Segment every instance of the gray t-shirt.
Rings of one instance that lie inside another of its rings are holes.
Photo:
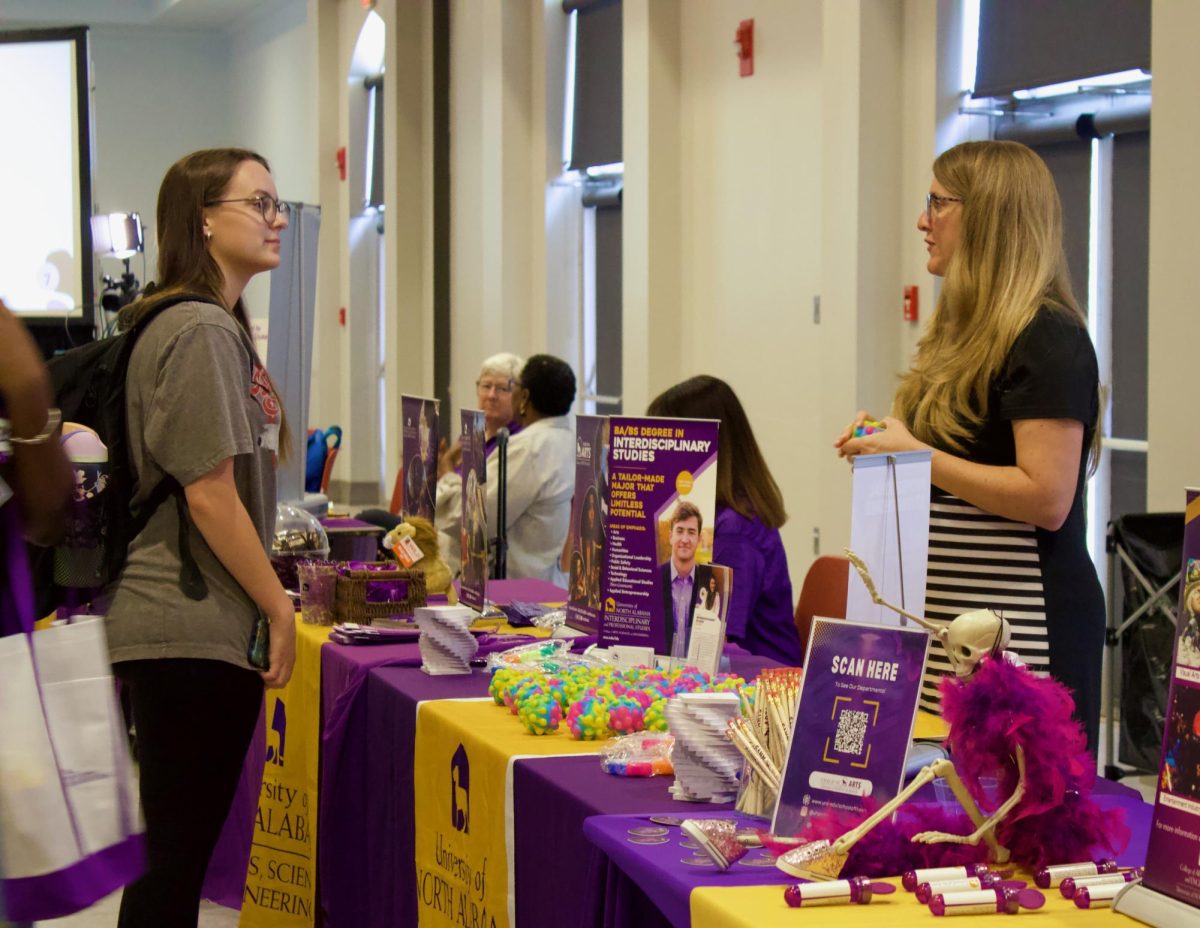
[[[278,400],[244,330],[228,312],[211,303],[183,303],[166,310],[145,329],[132,352],[127,378],[127,420],[131,463],[138,480],[134,503],[144,500],[165,473],[185,487],[232,456],[236,490],[267,550],[275,527],[275,455],[280,417]],[[200,602],[186,598],[179,587],[178,509],[173,497],[161,505],[132,544],[108,611],[108,640],[113,661],[174,657],[216,659],[249,668],[246,650],[259,610],[210,549],[194,523],[189,525],[189,548],[208,586],[208,595]]]

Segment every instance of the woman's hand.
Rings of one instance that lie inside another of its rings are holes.
[[[290,681],[295,662],[296,642],[295,616],[290,599],[285,596],[287,602],[268,616],[270,626],[269,643],[269,669],[260,673],[267,688],[282,688]]]
[[[868,413],[864,410],[859,410],[850,425],[849,424],[838,437],[833,444],[834,448],[838,450],[839,457],[844,457],[843,446],[853,438],[854,432],[861,425],[869,418]]]
[[[227,458],[183,489],[192,520],[215,555],[270,622],[269,669],[260,673],[268,687],[283,687],[290,677],[295,658],[295,622],[292,602],[275,573],[257,530],[238,494],[233,475],[233,458]]]
[[[848,438],[845,433],[835,443],[839,456],[851,460],[859,454],[897,453],[907,451],[930,450],[930,446],[916,439],[902,421],[894,417],[888,416],[881,421],[883,428],[857,438]],[[860,411],[854,423],[847,430],[852,434],[854,429],[864,421],[866,415]]]

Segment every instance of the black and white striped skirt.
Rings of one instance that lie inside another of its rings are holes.
[[[1035,526],[994,515],[934,488],[931,505],[925,616],[947,622],[963,613],[987,607],[1009,621],[1012,635],[1009,646],[1032,671],[1048,671],[1048,642],[1042,577]],[[921,695],[921,706],[937,712],[941,704],[937,689],[940,678],[954,671],[940,642],[935,639],[931,644]]]

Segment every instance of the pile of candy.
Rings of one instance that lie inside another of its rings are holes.
[[[660,734],[656,732],[642,731],[622,736],[613,740],[600,749],[601,769],[607,773],[619,776],[644,777],[673,774],[674,770],[671,760],[671,751],[674,740],[669,734]]]
[[[729,674],[720,674],[712,677],[693,668],[663,672],[641,667],[622,671],[609,667],[550,660],[537,667],[521,664],[494,666],[489,691],[497,705],[506,705],[533,734],[547,734],[557,730],[563,720],[576,740],[602,740],[618,735],[645,730],[666,731],[665,705],[667,700],[680,693],[701,692],[737,692],[744,684],[743,678]]]

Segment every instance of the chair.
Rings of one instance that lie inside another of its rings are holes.
[[[338,453],[342,440],[342,429],[334,424],[327,429],[308,429],[307,442],[305,476],[305,492],[327,494],[333,463]]]
[[[1176,632],[1176,603],[1182,566],[1183,512],[1124,514],[1109,523],[1107,537],[1109,592],[1106,643],[1108,666],[1108,690],[1105,721],[1108,764],[1105,768],[1105,777],[1118,780],[1125,772],[1116,761],[1144,771],[1158,770]]]
[[[340,447],[340,439],[338,444],[331,448],[326,456],[322,473],[320,484],[320,493],[324,495],[328,496],[328,492],[331,475],[334,463],[339,453]]]
[[[804,579],[796,608],[794,620],[799,635],[802,653],[806,654],[813,618],[817,616],[831,618],[846,619],[847,589],[850,563],[847,557],[840,555],[821,555],[813,562]]]

